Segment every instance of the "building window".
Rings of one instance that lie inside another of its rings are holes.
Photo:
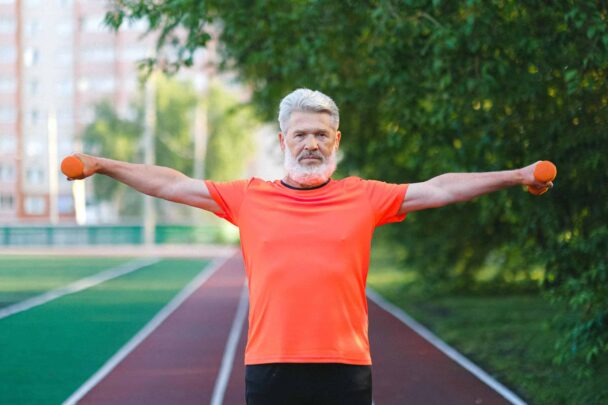
[[[10,135],[4,135],[0,136],[0,154],[14,154],[16,150],[16,140],[14,136]]]
[[[39,63],[40,55],[39,51],[37,49],[33,48],[27,48],[24,53],[24,63],[26,67],[29,67],[37,65]]]
[[[4,194],[0,194],[0,210],[6,211],[15,209],[14,208],[14,199],[12,195]]]
[[[126,61],[138,61],[145,58],[149,57],[154,54],[147,47],[139,46],[133,46],[122,50],[122,58]]]
[[[25,23],[25,29],[24,27],[25,35],[28,37],[33,37],[37,35],[40,32],[41,28],[39,21],[33,20]]]
[[[68,66],[72,64],[73,60],[73,55],[71,51],[72,50],[65,49],[58,52],[57,51],[56,58],[57,64],[61,66]]]
[[[82,54],[82,60],[89,62],[113,62],[115,56],[114,49],[106,47],[107,48],[93,48],[84,50]]]
[[[95,113],[94,108],[89,106],[90,107],[84,107],[80,109],[80,115],[77,117],[79,122],[82,124],[87,124],[92,123],[95,119]]]
[[[104,15],[94,16],[81,17],[79,22],[80,30],[84,32],[94,33],[101,32],[108,32],[109,28],[104,25]]]
[[[45,174],[43,170],[39,168],[28,168],[26,171],[26,175],[27,183],[31,185],[40,185],[44,183],[45,178]]]
[[[16,53],[14,48],[12,47],[3,45],[0,49],[0,63],[14,63],[16,60]]]
[[[40,113],[37,109],[33,109],[29,112],[30,124],[33,126],[38,125],[38,124],[40,120]]]
[[[41,197],[25,197],[25,210],[26,214],[33,215],[40,215],[45,213],[46,209],[46,200]]]
[[[60,195],[58,198],[58,212],[61,214],[69,214],[73,212],[74,212],[74,205],[72,196],[68,195]]]
[[[16,120],[16,112],[14,108],[12,107],[4,106],[0,106],[0,123],[14,123]]]
[[[70,139],[61,139],[58,144],[58,152],[60,156],[66,156],[74,152],[74,145]],[[68,137],[72,137],[72,129],[66,130],[61,130],[62,136]],[[60,179],[64,180],[65,178],[62,174]]]
[[[28,94],[31,95],[37,95],[39,86],[39,81],[35,79],[31,79],[33,80],[28,81],[27,88]]]
[[[72,109],[70,108],[67,108],[63,109],[59,109],[57,112],[57,122],[60,124],[68,124],[72,123],[74,119]]]
[[[2,16],[4,17],[0,17],[0,33],[6,33],[10,34],[15,32],[16,24],[15,26],[15,21],[13,18]]]
[[[56,90],[59,95],[67,96],[71,96],[73,93],[73,81],[70,79],[66,79],[62,80],[56,84]]]
[[[80,79],[79,80],[77,86],[79,92],[85,92],[89,90],[89,83],[87,79],[86,78],[82,78]]]
[[[78,90],[81,92],[85,92],[90,91],[104,93],[113,92],[115,89],[115,81],[113,77],[109,76],[101,76],[99,77],[81,78],[78,83]]]
[[[0,77],[0,93],[13,93],[16,89],[16,82],[14,78],[12,77]]]
[[[97,92],[110,92],[114,91],[115,85],[115,83],[114,78],[110,77],[101,77],[96,80],[90,82],[93,84],[92,89],[93,90]]]
[[[15,177],[15,170],[13,165],[5,164],[0,164],[0,182],[10,182],[14,181]]]
[[[59,35],[64,37],[69,35],[72,34],[73,28],[73,26],[71,22],[61,22],[56,25],[56,30]]]
[[[35,157],[42,156],[44,151],[44,147],[46,146],[43,142],[31,140],[27,142],[26,147],[26,156],[29,157]]]

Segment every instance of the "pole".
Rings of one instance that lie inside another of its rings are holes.
[[[48,166],[49,202],[49,220],[52,225],[56,225],[59,220],[57,198],[58,200],[58,166],[57,157],[58,153],[57,140],[57,122],[56,115],[54,110],[49,110],[47,119],[48,141]]]
[[[155,152],[154,135],[156,124],[156,108],[155,104],[156,82],[156,73],[152,73],[149,77],[145,84],[144,93],[145,118],[143,139],[144,153],[144,163],[147,165],[155,165]],[[154,208],[154,201],[153,197],[145,195],[144,198],[144,244],[151,245],[155,243],[155,236],[156,216]]]
[[[204,169],[208,137],[208,99],[207,101],[208,92],[205,92],[202,99],[195,108],[194,131],[194,166],[193,177],[196,179],[204,179],[205,174]]]

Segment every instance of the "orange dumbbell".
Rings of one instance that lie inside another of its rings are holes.
[[[61,164],[61,171],[70,179],[84,179],[84,164],[80,159],[75,156],[69,156],[64,158]]]
[[[534,170],[534,176],[537,181],[544,182],[554,181],[557,173],[557,168],[552,162],[548,161],[540,161],[536,166]],[[528,185],[528,192],[535,195],[540,195],[545,193],[549,189],[547,187],[540,189],[534,188]]]

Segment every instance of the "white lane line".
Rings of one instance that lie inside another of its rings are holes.
[[[121,276],[150,265],[157,263],[160,260],[156,258],[147,258],[133,261],[126,263],[86,278],[81,279],[64,287],[58,288],[0,309],[0,319],[25,311],[37,306],[42,305],[60,297],[87,289],[114,278]]]
[[[502,396],[513,404],[518,405],[526,405],[526,403],[514,393],[492,377],[486,372],[463,355],[443,341],[429,330],[404,312],[404,311],[386,300],[380,295],[368,286],[367,291],[367,296],[379,306],[397,318],[434,346],[497,392]]]
[[[248,293],[247,284],[245,280],[241,294],[235,317],[229,334],[220,369],[214,388],[210,405],[222,405],[235,356],[238,344],[247,313],[248,305]]]
[[[214,260],[211,265],[207,266],[163,308],[129,341],[115,354],[94,374],[69,397],[63,403],[63,405],[70,405],[75,404],[80,400],[96,385],[104,378],[145,339],[193,293],[200,287],[220,268],[228,261],[229,257]]]

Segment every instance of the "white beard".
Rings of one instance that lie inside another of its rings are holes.
[[[315,186],[326,182],[336,170],[337,164],[336,152],[338,148],[334,148],[330,156],[326,160],[320,153],[316,154],[323,159],[320,164],[312,165],[309,166],[301,165],[297,159],[293,157],[288,148],[285,148],[284,153],[284,168],[288,176],[297,183],[308,186]]]

